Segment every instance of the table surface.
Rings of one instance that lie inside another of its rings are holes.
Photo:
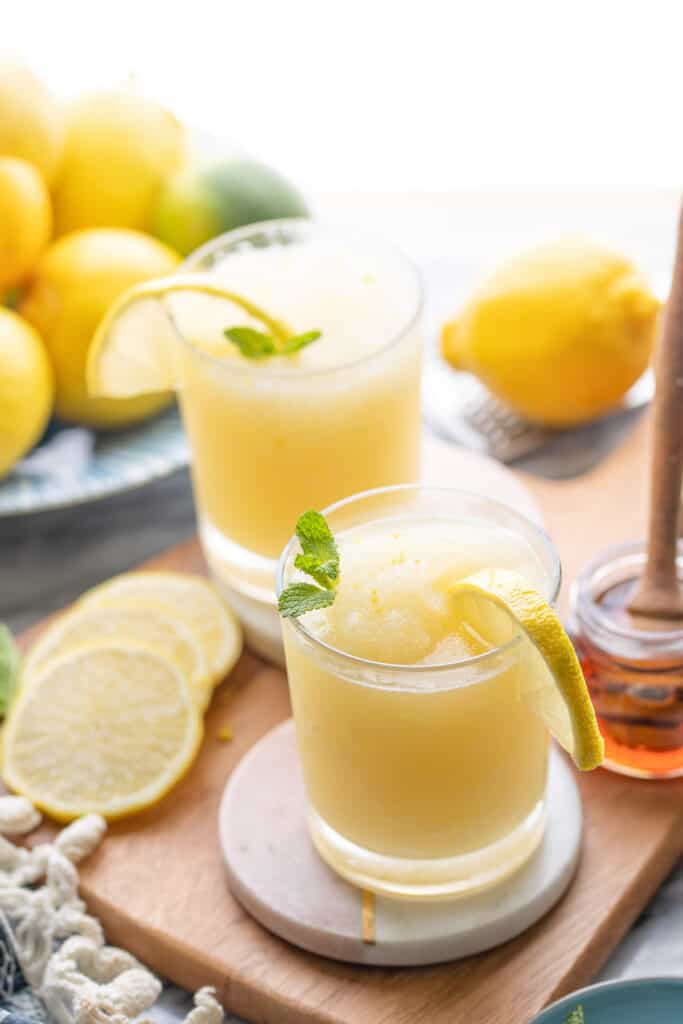
[[[32,516],[0,520],[0,619],[18,632],[74,599],[90,586],[128,568],[193,535],[195,524],[189,472],[181,470],[170,477],[134,491],[83,506]],[[683,864],[679,865],[601,971],[599,979],[671,974],[683,976]],[[654,251],[661,250],[664,269],[670,257],[671,197],[652,197],[650,207],[642,196],[634,219],[647,227],[645,260],[657,270]],[[403,241],[423,268],[429,297],[431,279],[441,301],[427,305],[428,332],[446,304],[441,279],[449,264],[442,232],[435,259],[430,261],[424,242]],[[421,239],[427,212],[434,220],[433,231],[448,213],[450,233],[455,210],[462,210],[461,224],[467,224],[473,233],[472,216],[482,217],[482,203],[465,202],[444,204],[424,197],[418,205]],[[152,1015],[159,1020],[178,1020],[189,1008],[189,995],[169,985]],[[554,476],[552,452],[525,459],[524,468]],[[609,429],[599,428],[601,454],[625,427],[618,419]],[[576,460],[580,464],[586,451],[596,452],[595,439],[584,434],[577,443],[581,449]],[[608,203],[607,219],[614,229],[626,207]],[[377,228],[385,233],[391,205],[378,205]],[[588,200],[569,211],[574,215],[585,208],[597,216],[598,207]],[[515,225],[510,198],[498,201]],[[453,262],[453,277],[463,279],[462,260]],[[509,248],[509,241],[499,234],[501,248]],[[634,203],[628,213],[633,217]]]

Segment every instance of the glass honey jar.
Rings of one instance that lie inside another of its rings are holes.
[[[633,542],[608,549],[587,566],[572,586],[570,629],[586,678],[605,743],[605,767],[624,774],[642,778],[670,778],[683,775],[683,622],[644,620],[630,613],[627,608],[646,563],[645,542]],[[683,543],[678,544],[678,572],[683,581]]]

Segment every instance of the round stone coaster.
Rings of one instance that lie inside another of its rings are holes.
[[[552,749],[548,788],[548,821],[545,837],[537,852],[520,871],[491,890],[458,900],[422,903],[375,897],[374,943],[363,941],[363,894],[336,875],[318,856],[308,836],[304,788],[295,740],[294,725],[291,719],[271,731],[245,755],[226,785],[219,812],[219,834],[231,890],[245,909],[269,931],[313,953],[344,961],[387,966],[415,966],[451,960],[477,953],[514,938],[546,914],[565,892],[577,867],[582,835],[582,807],[571,769],[559,751]]]

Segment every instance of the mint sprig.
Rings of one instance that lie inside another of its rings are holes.
[[[225,337],[236,345],[243,356],[253,360],[259,360],[275,356],[292,355],[322,337],[320,330],[309,331],[298,335],[292,335],[285,331],[269,334],[247,326],[238,326],[224,330]]]
[[[584,1019],[583,1007],[580,1005],[570,1012],[570,1013],[566,1019],[565,1024],[585,1024]]]
[[[337,581],[339,573],[339,554],[335,541],[325,517],[317,511],[309,510],[299,517],[296,526],[296,533],[301,545],[302,553],[296,556],[295,566],[310,575],[310,569],[303,563],[316,564],[320,572],[330,580]]]
[[[9,629],[5,625],[0,623],[0,716],[6,714],[18,687],[18,680],[21,657]]]
[[[336,597],[334,590],[322,588],[313,584],[301,582],[289,585],[280,595],[278,604],[279,612],[283,618],[296,618],[310,611],[330,606]]]
[[[276,350],[275,341],[273,337],[265,333],[246,326],[226,329],[224,333],[227,339],[231,341],[238,347],[241,354],[249,359],[261,359],[274,355]]]
[[[284,355],[294,354],[322,337],[322,332],[318,330],[312,330],[289,338],[282,346],[277,354]]]
[[[296,618],[310,611],[329,606],[334,602],[340,573],[340,562],[338,550],[333,536],[323,515],[315,510],[310,510],[299,517],[296,526],[296,535],[300,542],[302,550],[295,558],[295,567],[315,580],[315,584],[303,582],[292,583],[285,588],[280,595],[278,605],[280,613],[284,618],[291,617]]]

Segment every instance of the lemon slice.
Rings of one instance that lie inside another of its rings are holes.
[[[253,322],[280,338],[287,338],[292,332],[284,323],[272,317],[249,300],[223,287],[214,275],[195,273],[171,275],[139,284],[125,291],[110,308],[95,332],[88,353],[87,376],[88,389],[91,394],[106,397],[121,398],[175,389],[177,381],[176,362],[180,330],[194,345],[228,358],[237,358],[237,351],[224,337],[222,330],[239,322]]]
[[[524,661],[520,674],[522,699],[543,719],[554,737],[570,754],[580,769],[591,770],[603,761],[604,747],[582,670],[572,644],[555,612],[540,594],[517,573],[509,570],[489,569],[481,571],[455,583],[449,589],[459,615],[479,635],[496,644],[505,643],[521,630],[528,640],[523,653]]]
[[[133,608],[86,608],[77,608],[56,620],[45,632],[31,649],[23,664],[22,679],[31,678],[49,661],[71,650],[96,643],[113,642],[128,646],[145,646],[158,651],[174,663],[187,678],[196,706],[203,711],[210,697],[212,682],[206,654],[203,647],[188,626],[181,621],[151,607]]]
[[[180,573],[143,571],[124,574],[113,578],[86,593],[79,603],[80,608],[125,608],[131,610],[154,609],[183,623],[190,629],[204,651],[213,685],[225,677],[238,660],[242,650],[243,640],[241,626],[210,583],[198,576]]]
[[[3,734],[3,777],[9,788],[25,796],[52,817],[63,822],[87,813],[98,813],[112,820],[156,804],[190,767],[202,738],[202,724],[188,685],[179,669],[156,651],[111,644],[77,649],[53,660],[26,680],[12,708]]]

